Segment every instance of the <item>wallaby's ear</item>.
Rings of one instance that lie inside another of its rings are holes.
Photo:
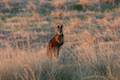
[[[63,25],[61,25],[61,28],[63,28]]]
[[[57,28],[59,29],[60,27],[58,24]]]

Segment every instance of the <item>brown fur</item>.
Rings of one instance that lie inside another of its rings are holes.
[[[59,51],[61,46],[63,45],[64,41],[64,36],[63,32],[62,28],[63,30],[63,25],[58,25],[57,28],[57,32],[55,36],[49,41],[47,48],[47,56],[51,59],[55,58],[53,57],[58,58],[59,56]]]

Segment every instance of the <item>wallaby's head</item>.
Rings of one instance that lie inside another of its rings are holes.
[[[58,34],[62,34],[63,32],[63,25],[58,25],[57,28],[57,32]]]

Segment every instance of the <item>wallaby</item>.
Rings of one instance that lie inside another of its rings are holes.
[[[63,29],[63,25],[58,25],[57,27],[57,31],[55,35],[49,42],[47,48],[47,54],[48,58],[52,59],[55,58],[57,59],[59,56],[59,52],[60,48],[64,43],[64,38]]]

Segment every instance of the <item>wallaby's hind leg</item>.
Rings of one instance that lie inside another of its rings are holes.
[[[57,50],[56,52],[56,56],[58,59],[59,55],[59,48],[55,49]]]
[[[50,59],[52,59],[52,55],[49,51],[47,55]]]
[[[58,49],[55,49],[53,54],[55,54],[53,56],[57,58],[58,58]]]
[[[52,51],[48,49],[47,50],[47,54],[48,58],[52,59]]]
[[[51,60],[53,56],[52,54],[54,54],[50,51],[51,52],[47,52],[47,55]]]

